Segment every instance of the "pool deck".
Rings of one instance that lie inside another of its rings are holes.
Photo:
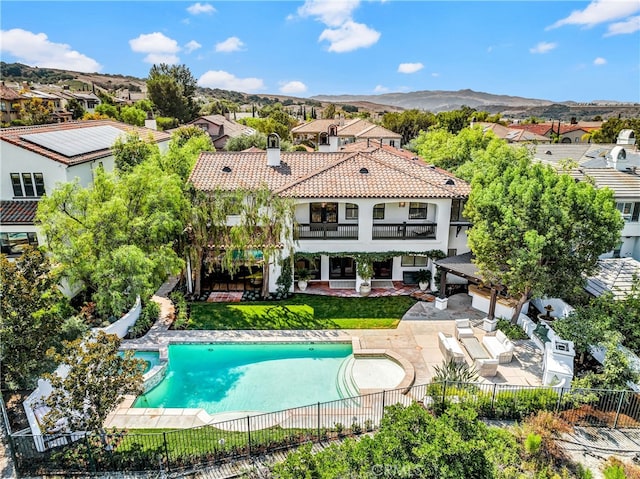
[[[470,318],[476,337],[481,340],[484,333],[480,326],[486,314],[471,307],[471,297],[465,293],[449,297],[448,308],[442,311],[435,308],[434,302],[418,302],[406,313],[396,329],[356,330],[245,330],[219,331],[179,331],[169,330],[170,302],[165,298],[155,297],[161,304],[160,318],[143,338],[122,341],[122,349],[156,350],[172,343],[245,342],[263,343],[272,342],[352,342],[364,350],[387,351],[393,356],[409,364],[405,369],[413,369],[412,383],[418,385],[428,383],[433,376],[435,366],[442,364],[443,358],[438,346],[438,332],[454,335],[455,329],[454,319]],[[106,427],[144,428],[173,427],[188,428],[212,423],[239,415],[246,416],[247,412],[212,417],[198,409],[156,409],[130,408],[134,398],[129,398],[108,418]],[[515,354],[511,363],[499,365],[497,375],[492,378],[480,378],[486,383],[540,386],[542,374],[542,353],[531,340],[515,341]],[[467,364],[473,363],[465,352]],[[354,379],[358,381],[356,368]]]

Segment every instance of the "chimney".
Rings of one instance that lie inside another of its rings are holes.
[[[334,124],[333,124],[328,127],[329,144],[329,151],[332,152],[337,152],[339,148],[339,142],[337,130],[338,130],[338,126]]]
[[[279,167],[281,163],[280,140],[279,136],[275,133],[270,133],[267,138],[267,165],[274,167]]]

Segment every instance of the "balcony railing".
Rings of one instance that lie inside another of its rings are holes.
[[[436,235],[436,223],[422,223],[418,224],[398,223],[393,224],[373,224],[372,239],[377,240],[410,240],[431,239],[435,239]]]
[[[298,239],[324,240],[345,239],[358,239],[358,224],[317,223],[315,224],[298,224]]]

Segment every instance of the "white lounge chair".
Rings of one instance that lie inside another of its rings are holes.
[[[456,338],[459,340],[465,337],[474,337],[474,332],[471,324],[469,319],[455,319],[456,327]]]

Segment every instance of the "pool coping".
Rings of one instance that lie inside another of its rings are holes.
[[[122,342],[121,350],[158,351],[160,363],[149,370],[144,376],[144,393],[153,388],[163,379],[168,365],[168,347],[173,344],[200,344],[207,343],[230,344],[243,343],[247,344],[292,343],[351,343],[354,358],[386,358],[398,364],[406,372],[402,381],[392,389],[407,393],[415,381],[415,369],[411,362],[393,350],[387,349],[368,349],[362,348],[360,337],[344,334],[339,336],[318,338],[316,334],[311,338],[301,335],[293,340],[290,336],[285,339],[277,336],[260,336],[252,340],[245,337],[226,338],[216,341],[208,337],[180,338],[171,338],[158,344],[139,344],[135,341]],[[183,429],[216,424],[241,417],[269,414],[275,417],[287,417],[286,410],[267,413],[260,411],[232,411],[210,414],[200,408],[133,408],[137,395],[127,395],[114,411],[110,413],[105,422],[105,427],[148,429]],[[365,389],[358,387],[361,396],[384,391],[383,388]],[[273,425],[281,422],[276,420]]]

